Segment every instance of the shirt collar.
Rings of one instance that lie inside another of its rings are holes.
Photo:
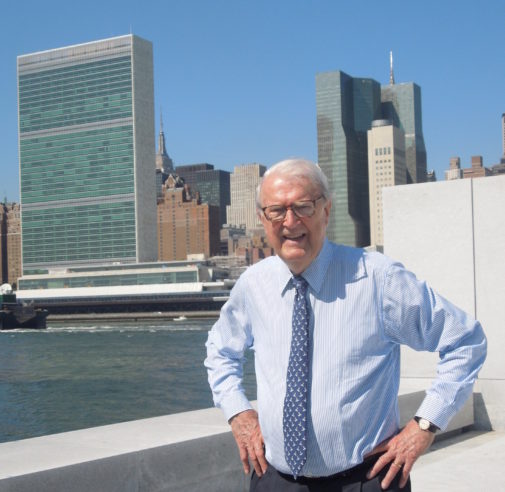
[[[306,279],[310,287],[314,292],[318,293],[322,287],[325,278],[330,266],[330,261],[336,261],[341,264],[343,260],[341,253],[333,256],[332,251],[333,247],[341,248],[339,245],[335,245],[325,238],[322,248],[318,255],[309,266],[301,275]],[[344,282],[352,282],[367,275],[363,256],[359,255],[347,268],[339,268],[338,270],[344,278]],[[290,286],[290,281],[293,275],[286,263],[279,258],[279,287],[283,295]]]

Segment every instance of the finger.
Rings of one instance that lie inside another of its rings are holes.
[[[386,453],[381,456],[375,463],[371,469],[367,474],[367,478],[369,479],[373,478],[389,463],[393,460],[394,456],[389,455]]]
[[[399,487],[402,488],[406,485],[412,468],[414,464],[408,464],[407,461],[404,465],[402,469],[400,482],[399,483]]]
[[[263,475],[263,472],[259,463],[257,459],[252,459],[251,457],[251,462],[255,471],[259,478],[260,477]]]
[[[399,483],[399,487],[402,488],[404,488],[408,481],[409,475],[410,474],[406,474],[402,473],[402,477]]]
[[[265,456],[264,447],[262,446],[259,451],[256,452],[256,454],[258,461],[263,473],[265,473],[267,469],[268,465],[267,461]]]
[[[250,467],[248,459],[248,453],[246,448],[244,447],[239,447],[239,453],[240,459],[243,465],[244,473],[248,475],[250,471]]]
[[[402,470],[402,466],[399,464],[393,461],[390,465],[388,470],[382,482],[381,481],[381,486],[383,489],[387,489],[390,485],[394,479],[397,474]]]
[[[259,458],[259,454],[264,452],[263,451],[262,446],[255,446],[251,445],[248,447],[249,459],[255,470],[257,475],[260,477],[263,475],[263,468],[260,462]]]

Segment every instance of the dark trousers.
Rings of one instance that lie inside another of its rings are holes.
[[[299,477],[295,480],[291,475],[287,475],[279,472],[270,465],[264,475],[260,479],[254,471],[251,477],[250,492],[384,492],[380,484],[387,472],[388,465],[374,478],[369,481],[366,477],[367,472],[372,468],[378,456],[375,456],[368,459],[363,463],[346,471],[327,477],[316,478],[304,477]],[[403,490],[399,488],[400,473],[398,473],[387,491],[392,492],[411,492],[410,478]]]

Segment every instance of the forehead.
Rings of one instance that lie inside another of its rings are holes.
[[[262,203],[287,203],[299,200],[313,199],[317,193],[317,186],[307,178],[298,176],[288,176],[276,174],[266,176],[262,184],[261,191],[261,199]]]

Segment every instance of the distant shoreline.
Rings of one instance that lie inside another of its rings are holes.
[[[63,324],[69,321],[76,322],[92,322],[120,321],[124,320],[131,321],[178,320],[178,318],[183,317],[190,319],[215,318],[219,317],[219,310],[210,310],[208,311],[191,311],[143,312],[111,313],[86,313],[64,314],[50,314],[47,318],[47,324]]]

